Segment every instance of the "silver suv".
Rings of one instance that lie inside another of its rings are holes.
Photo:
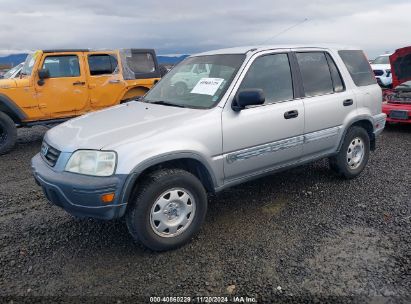
[[[207,195],[264,175],[326,157],[330,159],[330,167],[342,177],[353,178],[359,175],[367,163],[370,151],[375,149],[376,137],[384,129],[386,116],[381,112],[382,94],[363,51],[352,49],[319,47],[271,46],[258,46],[219,50],[191,56],[175,67],[142,99],[70,120],[47,132],[40,153],[31,160],[35,179],[43,189],[48,200],[75,216],[108,219],[124,217],[132,237],[151,249],[160,251],[175,248],[187,242],[199,231],[207,211]],[[188,85],[195,75],[186,71],[197,65],[207,66],[207,74],[196,80],[196,85]],[[188,82],[186,90],[177,89],[175,79]]]

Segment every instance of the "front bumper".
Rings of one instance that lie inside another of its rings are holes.
[[[379,85],[382,86],[387,87],[391,85],[392,83],[392,77],[382,76],[376,76],[376,79]]]
[[[62,208],[74,216],[83,217],[90,217],[108,220],[121,217],[125,212],[127,203],[126,203],[124,190],[127,178],[127,175],[116,175],[109,177],[95,177],[66,172],[61,172],[55,171],[45,163],[38,153],[32,160],[32,169],[35,180],[41,186],[46,197],[51,203]],[[115,192],[115,198],[111,203],[107,204],[102,203],[100,199],[101,195]]]
[[[387,115],[387,122],[391,122],[402,123],[411,124],[411,104],[391,103],[384,103],[382,107],[382,111]],[[408,118],[402,119],[398,119],[391,117],[391,112],[393,111],[404,111],[408,112]]]

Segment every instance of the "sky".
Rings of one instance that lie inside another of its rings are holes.
[[[411,44],[411,1],[407,0],[280,0],[254,0],[250,1],[234,0],[208,0],[204,1],[186,0],[119,0],[115,1],[93,0],[0,0],[0,53],[20,52],[28,50],[54,48],[155,48],[158,54],[189,54],[214,49],[245,45],[270,44],[310,44],[327,43],[358,47],[365,50],[370,58]]]

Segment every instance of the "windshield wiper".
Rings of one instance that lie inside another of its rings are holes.
[[[185,108],[185,106],[184,105],[176,104],[164,101],[145,101],[152,104],[164,105],[167,106],[171,106]]]

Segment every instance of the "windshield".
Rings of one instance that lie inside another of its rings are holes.
[[[39,55],[40,51],[36,51],[36,52],[28,54],[22,68],[21,74],[24,75],[30,76],[32,73],[33,68],[37,57]]]
[[[376,58],[372,63],[373,64],[390,64],[389,60],[389,56],[380,56]]]
[[[22,64],[18,64],[18,65],[9,70],[8,72],[3,75],[3,78],[10,78],[21,68]]]
[[[244,60],[245,55],[239,54],[231,54],[229,55],[221,55],[201,56],[188,58],[179,64],[174,68],[147,94],[143,100],[145,102],[193,108],[210,108],[216,105],[225,92],[238,70]]]

